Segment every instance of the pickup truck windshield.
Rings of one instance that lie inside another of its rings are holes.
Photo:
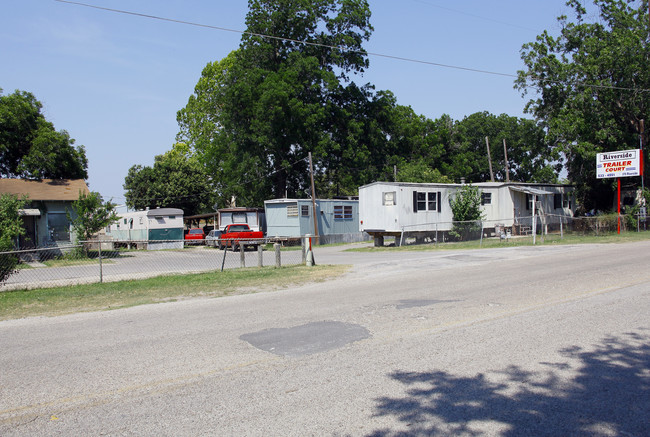
[[[228,228],[228,232],[235,232],[250,231],[249,227],[246,225],[233,225],[235,226],[231,226]]]

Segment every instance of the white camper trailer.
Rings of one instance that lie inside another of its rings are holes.
[[[360,230],[374,236],[376,245],[381,245],[385,236],[402,237],[405,233],[416,238],[436,238],[453,228],[453,215],[449,201],[463,185],[455,184],[385,182],[375,182],[359,188],[359,212]],[[539,217],[533,210],[540,209],[547,214],[559,216],[573,216],[574,201],[573,194],[574,186],[557,184],[534,184],[489,182],[473,184],[482,192],[482,208],[484,215],[484,227],[494,232],[495,227],[507,228],[514,234],[531,232],[533,217]]]
[[[141,211],[131,212],[120,215],[119,220],[107,228],[106,235],[117,241],[149,250],[172,249],[183,248],[183,210],[175,208],[158,208]]]
[[[265,214],[265,210],[261,208],[232,207],[234,208],[225,208],[218,210],[219,222],[219,230],[223,231],[229,224],[248,224],[249,228],[254,231],[261,231],[266,234],[267,226]]]

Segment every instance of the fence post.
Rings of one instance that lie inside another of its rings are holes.
[[[101,240],[98,240],[98,257],[99,261],[100,283],[103,283],[103,270],[102,259],[101,244]]]
[[[564,216],[561,216],[560,219],[560,229],[561,239],[563,239],[563,226]]]
[[[245,268],[246,267],[245,260],[245,245],[243,244],[239,244],[240,258],[240,266],[241,268]]]
[[[259,244],[257,245],[258,257],[258,267],[263,267],[263,244]]]
[[[438,223],[436,223],[435,226],[435,246],[439,245],[438,244]]]
[[[481,222],[481,226],[480,243],[480,247],[482,247],[482,243],[484,230],[484,224],[482,220]]]
[[[281,266],[281,253],[280,249],[281,245],[278,243],[274,243],[275,256],[276,262],[276,268],[280,268]]]
[[[221,268],[221,272],[223,272],[224,268],[225,261],[227,250],[228,252],[228,247],[229,246],[225,245],[224,250],[222,261]]]

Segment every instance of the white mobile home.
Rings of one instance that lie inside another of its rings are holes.
[[[226,226],[232,224],[248,224],[252,231],[261,231],[266,234],[267,227],[265,214],[265,210],[261,208],[234,207],[232,208],[224,208],[218,210],[219,222],[218,220],[220,230],[225,230]]]
[[[375,182],[359,188],[359,216],[360,230],[366,232],[375,238],[376,244],[383,244],[383,236],[401,236],[405,233],[417,237],[430,237],[436,232],[446,232],[452,229],[453,217],[450,201],[463,184],[408,183],[396,182]],[[530,232],[534,215],[538,221],[539,213],[532,214],[535,209],[540,209],[544,214],[563,217],[572,216],[574,207],[573,186],[556,184],[534,184],[489,182],[472,184],[481,190],[484,216],[484,227],[488,229],[498,227],[508,228],[514,235]]]
[[[106,228],[106,235],[115,240],[129,244],[133,243],[136,247],[151,250],[183,248],[183,210],[175,208],[158,208],[148,210],[132,212],[122,214],[117,222]]]

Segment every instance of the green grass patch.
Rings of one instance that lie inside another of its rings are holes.
[[[222,272],[163,276],[141,280],[134,280],[29,290],[24,290],[0,292],[0,320],[14,319],[31,316],[53,316],[80,312],[106,310],[199,297],[220,297],[237,294],[245,294],[263,291],[272,291],[311,282],[321,282],[349,271],[349,266],[335,266],[291,266],[278,269],[273,267],[235,269]]]
[[[533,239],[531,235],[527,237],[514,237],[506,240],[502,240],[494,238],[487,238],[482,241],[476,240],[472,241],[417,244],[408,244],[397,247],[391,244],[380,247],[373,246],[348,249],[348,251],[361,252],[386,251],[423,251],[446,250],[473,249],[500,248],[504,247],[533,246]],[[590,244],[601,244],[633,242],[650,240],[650,232],[624,232],[620,234],[615,232],[611,233],[603,233],[599,235],[566,234],[562,237],[558,234],[550,234],[542,237],[538,235],[535,242],[535,246]]]

